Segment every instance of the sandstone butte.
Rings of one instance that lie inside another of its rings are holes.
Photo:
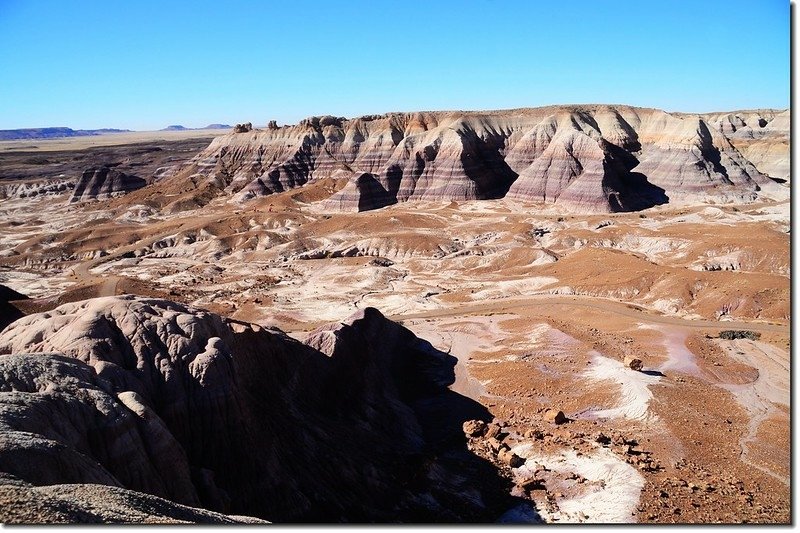
[[[214,139],[209,146],[158,187],[141,194],[159,197],[161,205],[175,211],[197,207],[219,196],[230,196],[232,201],[241,201],[302,186],[310,181],[331,178],[346,180],[344,187],[326,201],[326,208],[360,212],[410,200],[464,200],[506,198],[525,202],[555,204],[568,211],[591,212],[634,211],[666,203],[737,202],[788,198],[788,189],[774,182],[789,179],[789,111],[763,110],[705,114],[688,114],[618,105],[577,105],[485,112],[434,112],[392,113],[348,119],[330,116],[312,117],[296,125],[279,127],[272,122],[267,129],[242,128]]]

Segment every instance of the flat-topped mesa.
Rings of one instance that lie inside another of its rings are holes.
[[[142,188],[147,184],[146,180],[136,176],[128,174],[106,166],[87,168],[76,183],[70,202],[77,202],[97,199],[101,200],[124,194]]]
[[[772,160],[788,161],[788,113],[769,110],[704,115],[675,113],[617,105],[575,105],[501,111],[392,113],[347,119],[333,116],[310,117],[293,126],[269,127],[218,137],[167,184],[167,189],[202,191],[205,201],[217,195],[231,195],[235,202],[283,191],[322,178],[348,178],[350,182],[326,202],[328,208],[359,211],[410,200],[468,200],[507,197],[520,201],[552,204],[584,211],[608,212],[637,210],[664,203],[745,202],[760,198],[787,198],[789,193],[757,168],[769,169],[773,178],[787,178],[783,163],[771,164]],[[753,153],[754,163],[745,156]]]

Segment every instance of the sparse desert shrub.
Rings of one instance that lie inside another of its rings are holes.
[[[758,340],[760,337],[760,333],[752,331],[744,330],[725,330],[720,332],[719,337],[726,340],[747,339],[754,340]]]

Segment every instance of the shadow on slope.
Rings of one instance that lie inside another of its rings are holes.
[[[609,197],[610,207],[616,212],[639,211],[668,203],[669,199],[664,189],[649,182],[647,176],[641,173],[632,171],[639,165],[639,160],[632,154],[624,149],[609,142],[604,142],[603,147],[607,161],[603,163],[606,171],[606,178],[610,177],[609,184],[620,193]]]
[[[420,425],[425,443],[424,458],[418,470],[407,480],[409,490],[418,493],[430,493],[444,505],[434,518],[411,508],[404,520],[419,522],[457,522],[468,516],[468,522],[494,521],[504,512],[521,503],[531,505],[531,502],[510,496],[510,481],[498,475],[497,467],[469,451],[462,427],[467,420],[479,419],[488,422],[494,417],[481,403],[448,389],[456,380],[455,367],[458,362],[456,358],[433,347],[427,340],[419,339],[405,356],[397,361],[392,373],[401,398],[413,411]],[[476,512],[477,508],[470,508],[473,503],[485,508],[487,512]]]
[[[126,296],[93,299],[61,306],[56,313],[25,316],[0,334],[0,353],[25,355],[0,357],[0,389],[22,392],[23,403],[0,404],[0,427],[6,428],[8,439],[0,449],[0,469],[35,484],[44,474],[48,484],[83,483],[81,469],[36,472],[42,458],[69,451],[82,457],[119,486],[226,513],[259,516],[275,522],[492,522],[515,504],[509,484],[492,465],[469,452],[461,426],[466,419],[491,417],[485,407],[448,389],[455,379],[455,359],[424,344],[411,332],[369,307],[343,322],[317,329],[303,344],[281,333],[162,300]],[[69,426],[55,433],[45,428],[62,427],[63,413],[69,413]],[[58,351],[69,358],[46,354]],[[34,442],[24,435],[38,435]]]

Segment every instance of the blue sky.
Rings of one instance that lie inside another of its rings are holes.
[[[214,122],[293,123],[307,116],[325,114],[348,116],[396,111],[530,107],[561,103],[620,103],[689,112],[765,107],[786,108],[789,104],[789,4],[788,0],[670,0],[664,2],[611,0],[536,1],[465,0],[239,1],[90,1],[0,0],[0,129],[51,126],[158,129],[174,123],[196,128]]]

